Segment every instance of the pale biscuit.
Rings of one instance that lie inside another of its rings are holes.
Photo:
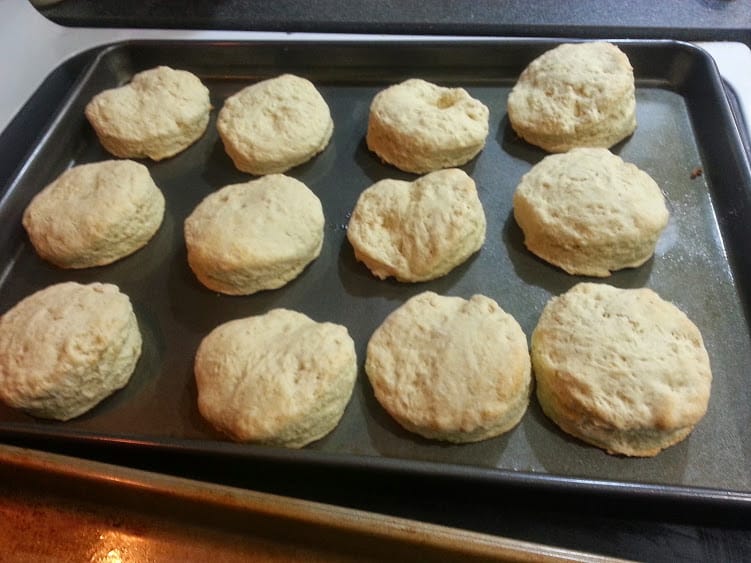
[[[85,108],[85,114],[105,149],[116,156],[124,158],[149,158],[156,161],[170,157],[182,151],[199,139],[207,128],[211,106],[208,90],[196,76],[184,70],[176,70],[166,66],[160,66],[134,75],[130,83],[118,88],[106,90],[95,96]]]
[[[664,196],[655,181],[644,171],[601,148],[579,148],[560,155],[549,155],[522,177],[513,198],[514,217],[524,233],[524,243],[531,252],[571,274],[606,277],[613,271],[641,265],[653,255],[658,238],[666,226],[669,218]]]
[[[405,171],[421,174],[444,168],[459,166],[474,158],[484,147],[489,129],[489,110],[482,102],[470,96],[466,89],[441,87],[421,79],[410,79],[379,92],[374,98],[371,104],[366,138],[367,146],[383,160]]]
[[[563,295],[551,299],[545,308],[531,338],[532,363],[537,383],[537,396],[544,412],[564,431],[610,453],[631,456],[652,456],[685,438],[704,415],[708,405],[712,377],[709,360],[700,332],[684,313],[649,289],[620,289],[604,284],[580,283]]]
[[[527,408],[531,389],[530,359],[525,335],[513,317],[502,310],[494,300],[477,294],[468,300],[425,292],[412,298],[389,315],[373,334],[368,344],[365,368],[377,400],[398,423],[408,430],[428,438],[459,443],[480,441],[507,432],[519,422]]]
[[[129,298],[111,284],[94,283],[89,285],[67,282],[47,287],[25,298],[0,317],[0,399],[11,407],[20,409],[36,417],[55,419],[64,421],[79,416],[128,383],[141,352],[141,335]]]
[[[323,437],[336,427],[351,396],[357,372],[355,346],[345,327],[330,322],[318,323],[301,313],[284,309],[275,309],[263,315],[231,321],[219,326],[203,339],[195,357],[195,374],[198,390],[198,405],[201,415],[215,427],[235,440],[298,448]]]
[[[391,179],[381,180],[362,192],[354,209],[347,230],[347,236],[354,249],[355,257],[366,265],[376,277],[383,279],[392,276],[400,281],[415,282],[430,280],[444,275],[466,260],[483,245],[486,232],[486,218],[473,180],[460,169],[447,169],[428,174],[412,182]]]
[[[301,182],[285,175],[275,173],[246,183],[229,185],[207,196],[186,219],[184,228],[189,264],[199,281],[212,290],[231,295],[247,295],[263,290],[281,287],[299,275],[306,266],[320,254],[323,241],[324,217],[320,199]]]
[[[135,252],[147,244],[160,227],[164,216],[165,199],[144,165],[128,160],[112,160],[76,166],[66,171],[34,197],[23,214],[23,224],[36,251],[42,258],[62,268],[85,268],[109,264]]]
[[[218,115],[217,128],[227,153],[239,170],[257,175],[280,173],[308,161],[323,150],[329,143],[334,127],[329,108],[322,96],[309,80],[290,74],[285,74],[278,77],[262,81],[247,87],[227,99]]]
[[[525,68],[508,97],[507,108],[510,123],[515,132],[526,141],[550,152],[564,152],[574,147],[610,147],[632,134],[636,127],[636,107],[633,69],[627,56],[615,45],[603,41],[573,44],[563,44],[542,54]]]

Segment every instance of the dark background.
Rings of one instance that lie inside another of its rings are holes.
[[[388,33],[571,37],[666,38],[697,41],[716,40],[751,43],[751,3],[747,0],[405,0],[377,0],[363,1],[339,0],[144,0],[137,2],[123,2],[119,0],[66,0],[41,12],[61,25],[242,30],[371,33]]]

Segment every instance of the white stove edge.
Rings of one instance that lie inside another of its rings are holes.
[[[0,0],[0,10],[4,16],[0,22],[0,48],[4,54],[0,61],[0,75],[6,80],[0,92],[0,131],[4,130],[23,105],[49,74],[64,61],[81,52],[97,46],[129,39],[159,39],[213,41],[264,40],[307,41],[319,39],[349,41],[356,40],[381,41],[400,40],[421,41],[430,40],[439,41],[446,40],[479,41],[489,38],[477,37],[366,35],[236,31],[85,28],[68,28],[52,23],[37,12],[27,0]],[[703,42],[697,44],[711,55],[727,85],[733,90],[742,114],[743,125],[751,136],[751,51],[745,44],[729,42]]]

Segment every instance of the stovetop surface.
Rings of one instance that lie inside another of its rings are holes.
[[[62,25],[240,30],[260,30],[306,32],[385,33],[528,36],[667,38],[695,41],[739,41],[751,45],[751,4],[745,0],[707,0],[701,1],[671,0],[648,1],[640,0],[578,0],[574,3],[555,0],[445,0],[384,0],[376,2],[354,2],[347,0],[320,0],[312,3],[295,0],[224,0],[220,2],[197,1],[185,2],[174,0],[142,0],[135,5],[117,0],[64,0],[42,10],[46,16]]]

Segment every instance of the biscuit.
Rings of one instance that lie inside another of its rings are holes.
[[[668,223],[669,214],[661,191],[655,181],[645,172],[603,148],[577,148],[564,154],[547,156],[522,177],[513,197],[514,216],[524,234],[524,243],[531,252],[571,274],[606,277],[613,271],[641,265],[653,255],[658,238]]]
[[[479,441],[499,435],[513,428],[521,419],[527,407],[531,389],[530,359],[525,335],[514,318],[503,311],[495,301],[482,295],[475,295],[468,300],[425,292],[412,298],[390,314],[376,330],[368,343],[365,368],[379,404],[404,428],[427,438],[458,443]]]
[[[160,227],[164,216],[165,199],[144,165],[128,160],[111,160],[76,166],[66,171],[34,197],[23,214],[23,224],[36,251],[42,258],[62,268],[85,268],[109,264],[135,252],[147,244]]]
[[[285,74],[278,77],[262,81],[247,87],[227,99],[218,115],[217,128],[224,145],[225,150],[239,170],[257,175],[280,173],[308,161],[323,150],[330,141],[334,126],[328,105],[315,87],[309,80],[290,74]]]
[[[483,103],[473,98],[462,88],[450,88],[442,87],[420,79],[410,79],[379,92],[374,98],[371,104],[366,138],[367,146],[384,161],[408,172],[422,174],[444,168],[459,166],[474,158],[484,147],[489,128],[489,110]]]
[[[215,427],[235,440],[298,448],[323,437],[336,427],[351,396],[357,372],[355,346],[345,327],[332,323],[317,323],[301,313],[284,309],[274,309],[266,314],[227,322],[214,329],[200,344],[195,359],[195,374],[198,390],[198,405],[201,415]]]
[[[141,352],[141,335],[129,298],[114,285],[95,283],[89,285],[67,282],[47,287],[25,298],[0,317],[0,399],[8,405],[38,417],[65,421],[85,413],[114,392],[128,383]]]
[[[276,173],[245,183],[229,185],[207,196],[186,219],[184,227],[189,265],[201,283],[212,290],[231,295],[248,295],[262,290],[279,288],[298,276],[306,266],[320,254],[323,241],[324,216],[320,200],[301,181]]]
[[[103,91],[94,97],[85,108],[85,114],[105,149],[116,156],[124,158],[149,158],[156,161],[170,157],[182,151],[199,139],[207,128],[211,106],[208,90],[196,76],[189,72],[160,66],[134,75],[131,82],[121,87]]]
[[[473,180],[460,169],[448,169],[430,173],[412,182],[390,179],[381,180],[362,192],[354,209],[348,225],[347,236],[354,249],[356,259],[364,263],[377,278],[384,279],[393,275],[398,281],[415,282],[430,280],[444,275],[466,260],[483,245],[486,232],[486,218]]]
[[[545,413],[565,432],[610,453],[631,456],[652,456],[685,438],[704,415],[708,405],[712,377],[709,360],[700,332],[684,313],[649,289],[620,289],[604,284],[580,283],[563,295],[550,299],[531,337],[531,355],[537,386],[537,397]]]
[[[603,41],[573,44],[563,44],[542,54],[525,68],[509,95],[507,103],[508,118],[513,129],[524,140],[549,152],[565,152],[574,147],[610,147],[632,134],[636,127],[634,74],[628,57],[615,45]]]

